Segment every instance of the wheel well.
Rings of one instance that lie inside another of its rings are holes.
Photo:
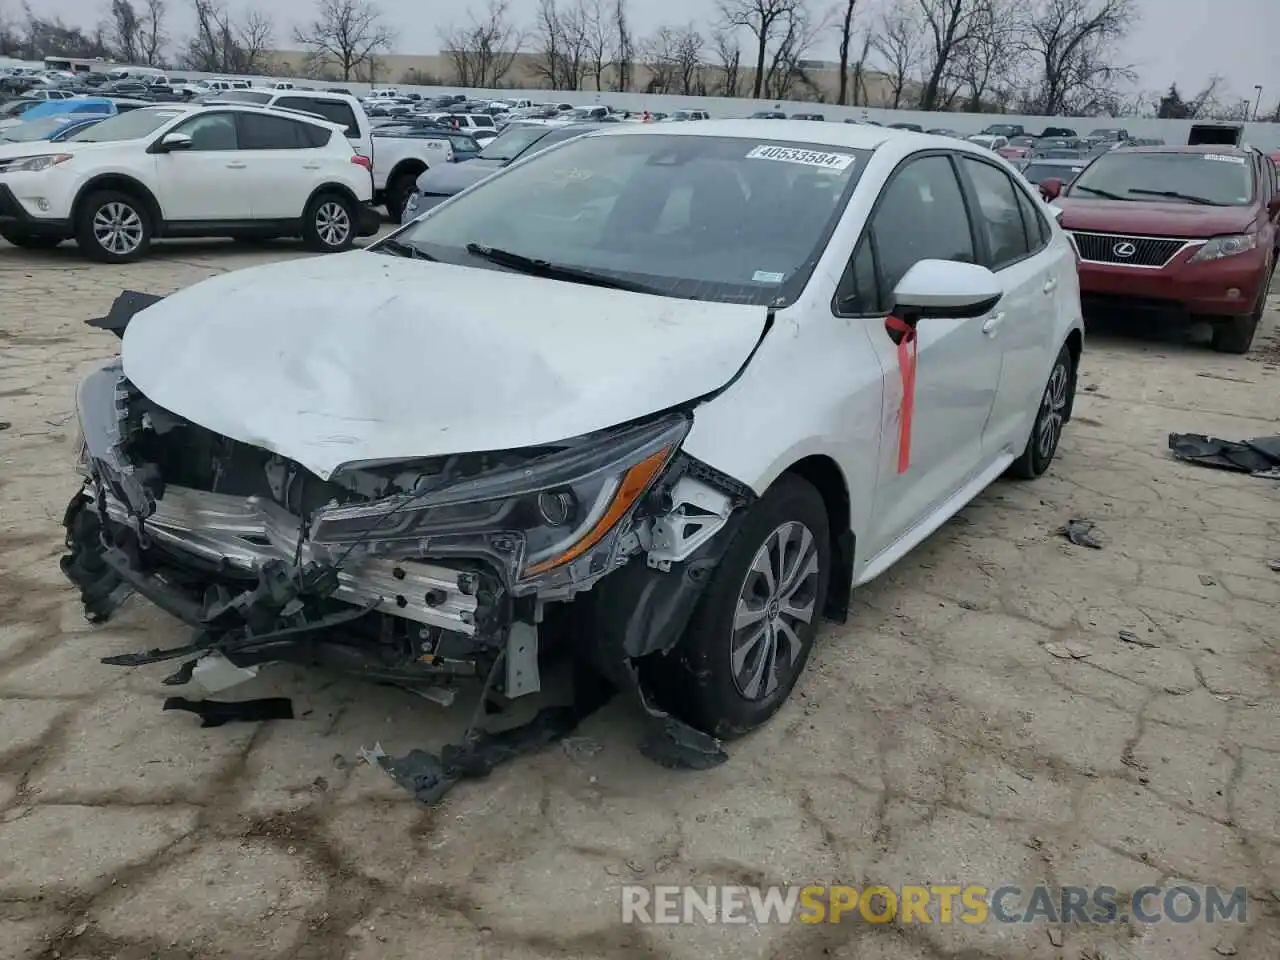
[[[83,204],[91,194],[105,190],[113,190],[130,196],[141,201],[150,220],[153,233],[158,234],[163,230],[163,216],[158,202],[153,194],[145,185],[133,178],[122,174],[104,174],[91,180],[83,186],[77,195],[72,208],[72,225],[78,221]]]
[[[848,618],[849,598],[852,581],[855,541],[851,526],[851,506],[847,484],[840,468],[829,456],[815,455],[805,458],[792,465],[785,473],[801,477],[814,486],[822,497],[827,511],[833,566],[824,616],[842,623]],[[835,589],[837,584],[846,584],[845,589]]]
[[[1079,363],[1082,355],[1083,343],[1081,331],[1073,329],[1069,334],[1065,344],[1072,358],[1072,388],[1068,394],[1067,406],[1064,415],[1064,421],[1069,421],[1072,413],[1076,384],[1078,380]]]
[[[393,169],[387,180],[388,186],[396,180],[405,175],[410,175],[415,179],[428,169],[427,164],[421,160],[411,159],[402,161]]]
[[[360,207],[360,202],[351,189],[342,184],[334,183],[327,183],[316,188],[309,198],[303,212],[304,216],[306,211],[317,198],[326,194],[337,194],[343,197],[356,207]]]

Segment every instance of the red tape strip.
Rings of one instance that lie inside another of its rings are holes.
[[[899,474],[907,473],[910,464],[911,440],[918,347],[915,327],[894,316],[888,316],[885,321],[886,329],[901,334],[897,344],[897,356],[902,388],[897,470]]]

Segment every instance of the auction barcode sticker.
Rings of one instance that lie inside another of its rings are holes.
[[[1220,162],[1226,162],[1241,165],[1245,165],[1246,161],[1244,157],[1228,155],[1210,154],[1205,154],[1203,159]]]
[[[850,155],[779,146],[759,145],[749,151],[745,158],[752,159],[763,159],[807,165],[837,171],[844,171],[857,159]]]

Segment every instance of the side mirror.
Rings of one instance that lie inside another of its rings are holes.
[[[186,134],[180,133],[169,133],[164,136],[158,144],[159,152],[170,152],[190,149],[193,144],[192,137]]]
[[[1048,207],[1050,213],[1054,220],[1060,223],[1062,219],[1064,212],[1063,208],[1052,205]]]
[[[1039,186],[1041,194],[1047,202],[1055,199],[1061,195],[1062,187],[1062,181],[1057,178],[1051,178],[1043,181]]]
[[[979,265],[954,261],[926,259],[919,261],[908,270],[894,290],[894,314],[909,322],[932,317],[960,319],[979,317],[989,312],[1002,299],[1003,291],[999,279],[987,268]]]

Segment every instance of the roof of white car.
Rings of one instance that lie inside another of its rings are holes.
[[[873,150],[887,143],[899,143],[905,151],[936,146],[954,150],[960,142],[952,138],[868,125],[801,120],[749,119],[700,120],[696,123],[618,124],[604,128],[596,135],[637,135],[654,134],[682,136],[754,139],[811,144],[817,147],[842,147],[850,149]]]

